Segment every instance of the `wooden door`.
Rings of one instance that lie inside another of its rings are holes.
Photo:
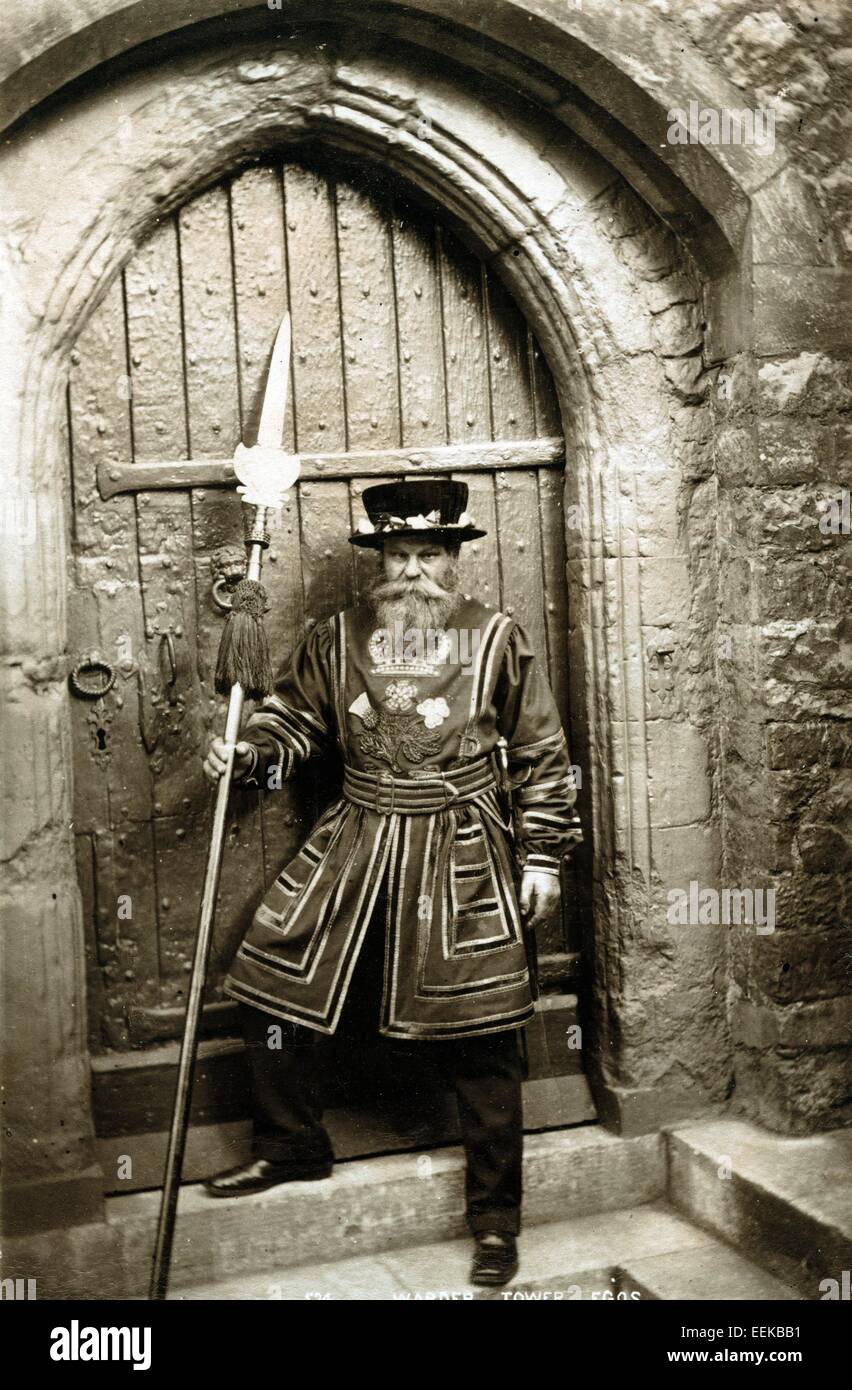
[[[289,497],[265,564],[270,644],[276,660],[289,651],[305,628],[358,599],[374,561],[346,541],[360,515],[362,487],[383,478],[445,470],[469,483],[471,512],[489,536],[462,549],[464,588],[520,617],[546,663],[563,719],[568,727],[562,489],[564,449],[552,383],[534,338],[500,283],[435,214],[383,179],[321,164],[266,162],[205,192],[164,220],[140,247],[73,349],[67,411],[72,487],[72,658],[74,662],[75,830],[88,933],[89,1011],[97,1122],[107,1155],[129,1135],[145,1136],[145,1185],[166,1125],[207,844],[209,794],[200,769],[209,733],[222,730],[224,701],[214,694],[212,679],[223,618],[212,588],[241,550],[241,516],[228,463],[237,441],[254,442],[272,341],[286,307],[293,321],[292,381],[286,443],[303,455],[302,481]],[[310,770],[273,797],[235,789],[226,844],[194,1121],[223,1130],[245,1124],[245,1089],[233,1005],[219,994],[222,977],[268,880],[297,848],[318,810],[318,777]],[[568,883],[564,923],[540,943],[550,993],[528,1035],[534,1124],[570,1123],[593,1117],[578,1053],[566,1043],[578,963],[578,932]],[[343,1141],[353,1153],[376,1145],[363,1135]],[[114,685],[99,699],[91,693],[113,673]]]

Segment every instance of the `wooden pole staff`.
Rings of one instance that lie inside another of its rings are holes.
[[[224,738],[227,747],[226,768],[218,782],[190,981],[152,1268],[149,1299],[166,1299],[197,1052],[198,1036],[209,961],[222,861],[226,816],[237,744],[245,697],[260,699],[271,689],[271,670],[263,620],[267,597],[260,582],[263,552],[269,543],[268,523],[273,512],[283,505],[284,494],[297,480],[300,467],[298,457],[283,452],[281,442],[286,407],[290,352],[290,319],[287,313],[279,329],[269,370],[257,444],[252,448],[238,445],[234,465],[246,514],[247,565],[244,577],[236,587],[232,608],[221,639],[216,675],[216,690],[229,696]]]

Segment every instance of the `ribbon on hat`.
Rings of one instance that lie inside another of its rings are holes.
[[[366,517],[359,521],[357,529],[360,534],[386,533],[401,529],[426,530],[434,528],[447,529],[474,527],[473,519],[468,512],[463,512],[456,523],[441,522],[440,513],[437,509],[425,515],[421,514],[404,518],[386,513],[380,514],[375,524]]]

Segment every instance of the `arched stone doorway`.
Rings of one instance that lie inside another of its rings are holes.
[[[461,557],[464,589],[521,621],[547,670],[564,726],[569,730],[563,440],[554,389],[540,349],[500,283],[433,208],[375,166],[329,159],[329,151],[301,145],[283,160],[268,156],[222,180],[160,220],[108,291],[71,350],[68,413],[73,512],[68,645],[76,658],[95,651],[117,680],[100,702],[73,694],[74,830],[84,907],[95,1130],[108,1191],[157,1185],[174,1094],[174,1042],[179,1039],[209,831],[209,792],[200,769],[202,749],[224,719],[225,701],[214,696],[213,675],[222,627],[222,581],[244,569],[241,506],[229,477],[234,439],[255,437],[271,341],[285,309],[291,314],[293,349],[287,446],[299,450],[303,465],[269,552],[265,583],[272,601],[266,624],[277,665],[307,628],[364,599],[375,562],[345,543],[361,517],[363,487],[416,474],[450,473],[469,488],[469,509],[488,533]],[[229,1166],[244,1154],[249,1089],[235,1006],[221,998],[221,981],[264,891],[340,788],[341,768],[329,756],[271,796],[233,792],[194,1106],[203,1122],[192,1130],[184,1171],[189,1179]],[[576,1040],[576,996],[582,970],[577,864],[565,864],[563,919],[539,933],[539,971],[548,999],[525,1037],[530,1063],[523,1104],[528,1131],[587,1122],[596,1117]],[[331,1136],[338,1159],[435,1144],[455,1136],[450,1099],[418,1084],[415,1058],[402,1079],[377,1040],[350,1068],[351,1047],[324,1046]],[[119,1155],[134,1153],[132,1180]]]
[[[718,929],[672,943],[660,929],[659,905],[685,863],[707,885],[718,881],[720,846],[713,768],[719,740],[715,706],[715,500],[707,371],[735,342],[738,275],[734,257],[748,197],[727,168],[708,181],[707,207],[694,200],[708,152],[685,155],[680,204],[668,207],[686,240],[683,245],[610,164],[565,126],[583,123],[568,99],[544,101],[534,73],[519,97],[495,77],[465,71],[458,45],[437,75],[397,41],[388,49],[332,28],[325,34],[295,25],[282,42],[256,37],[196,48],[177,58],[115,71],[97,91],[70,93],[61,110],[36,114],[28,130],[30,167],[8,166],[14,205],[21,209],[16,266],[9,273],[10,427],[23,477],[38,500],[39,524],[12,619],[12,647],[26,655],[13,671],[11,732],[19,748],[39,750],[23,775],[31,791],[11,840],[22,870],[15,884],[16,931],[7,951],[7,972],[25,982],[12,1010],[13,1162],[40,1223],[51,1224],[45,1191],[57,1191],[67,1221],[97,1213],[101,1182],[89,1166],[91,1135],[83,1009],[80,897],[67,834],[69,751],[65,672],[63,399],[69,346],[156,219],[254,152],[310,138],[365,160],[381,161],[427,193],[464,226],[523,310],[548,357],[574,466],[567,474],[568,580],[575,625],[569,637],[576,761],[587,771],[584,811],[595,856],[589,949],[594,968],[588,1015],[601,1111],[619,1127],[648,1127],[724,1098],[732,1070],[721,977],[727,944]],[[615,130],[609,142],[652,205],[662,205],[674,185],[631,166],[630,139]],[[43,159],[44,186],[32,175]]]

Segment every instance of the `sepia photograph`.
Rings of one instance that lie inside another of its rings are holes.
[[[803,1305],[852,1301],[852,465],[849,449],[852,221],[852,11],[837,0],[5,0],[0,18],[0,400],[2,544],[2,1298],[11,1337],[45,1304],[33,1365],[110,1362],[155,1373],[166,1364],[160,1332],[187,1338],[206,1304],[226,1300],[249,1337],[269,1302],[581,1302],[636,1311],[592,1314],[595,1344],[635,1367],[687,1363],[808,1364],[811,1322],[824,1349],[844,1319]]]

